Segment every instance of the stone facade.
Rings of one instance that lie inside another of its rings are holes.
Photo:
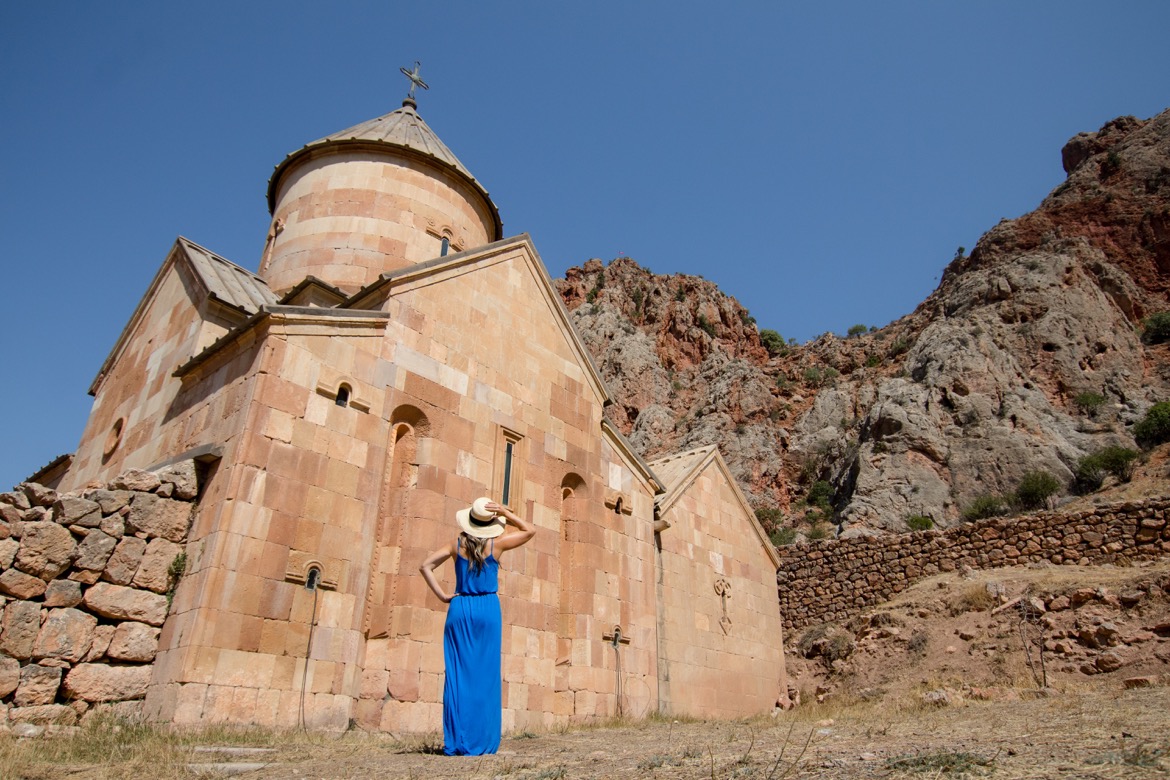
[[[408,137],[434,137],[410,107],[404,109],[310,145],[281,164],[270,189],[274,218],[259,277],[185,239],[178,240],[94,381],[94,410],[61,486],[68,491],[178,459],[197,459],[206,473],[187,547],[188,569],[162,633],[144,711],[150,718],[185,724],[219,722],[334,729],[433,730],[440,727],[444,609],[416,573],[425,555],[455,538],[454,512],[482,494],[503,499],[538,528],[534,541],[502,558],[504,728],[546,727],[572,719],[666,711],[697,715],[746,715],[772,708],[786,692],[771,548],[717,453],[703,452],[704,477],[672,466],[660,477],[603,417],[610,398],[528,235],[497,240],[498,217],[486,194],[447,150],[432,159],[397,142],[403,121],[414,127]],[[162,512],[135,572],[116,556],[109,577],[128,584],[157,582],[160,564],[176,542],[173,519]],[[735,635],[694,616],[698,605],[709,619],[722,597],[690,598],[692,579],[717,575],[730,582]],[[119,654],[136,655],[137,636],[110,637]],[[673,673],[711,697],[666,686]],[[62,565],[46,537],[43,573]],[[687,540],[675,542],[661,520],[669,499],[670,524]],[[713,694],[748,687],[751,695]],[[105,553],[95,541],[86,559]],[[370,135],[355,148],[353,133]]]
[[[714,446],[651,463],[659,473],[674,474],[680,465],[686,470],[659,506],[660,519],[670,525],[659,533],[660,599],[659,663],[666,666],[659,678],[660,709],[667,713],[703,712],[718,717],[733,717],[744,711],[765,711],[787,696],[778,696],[770,684],[779,666],[783,678],[783,637],[775,587],[765,579],[777,567],[778,556],[759,525],[745,526],[735,520],[750,508]],[[730,666],[738,670],[734,676],[725,673]]]
[[[922,578],[967,567],[974,569],[1040,563],[1089,565],[1153,559],[1170,554],[1170,526],[1167,522],[1170,497],[1121,502],[1074,512],[1055,511],[1010,518],[991,518],[944,531],[929,531],[874,537],[824,541],[780,547],[780,563],[777,576],[783,620],[789,630],[825,622],[846,620],[865,608],[887,600]]]
[[[0,494],[0,629],[0,698],[0,726],[18,722],[73,724],[95,712],[111,709],[123,716],[140,716],[171,599],[182,575],[185,562],[184,545],[197,491],[196,464],[188,461],[156,474],[130,473],[106,486],[68,495],[33,484],[22,484],[14,492]]]

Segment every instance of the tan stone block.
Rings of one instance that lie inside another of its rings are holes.
[[[241,687],[233,689],[228,716],[229,722],[240,724],[251,724],[255,722],[259,690],[255,688]]]
[[[248,615],[243,615],[242,620],[239,638],[239,649],[244,651],[255,652],[259,650],[262,636],[263,625],[265,621],[259,617]]]
[[[303,659],[287,655],[282,656],[274,656],[271,686],[273,689],[288,690],[295,689],[299,690],[302,669],[304,663]]]
[[[49,705],[54,703],[62,678],[62,669],[54,667],[44,666],[37,664],[29,664],[20,669],[19,680],[12,702],[15,707],[26,707],[42,705]]]
[[[279,689],[256,690],[256,699],[254,713],[254,721],[256,725],[266,728],[276,728],[279,724],[279,707],[282,693]]]
[[[215,673],[221,651],[219,648],[198,646],[191,649],[184,658],[184,666],[181,678],[186,681],[209,684],[215,681]]]
[[[8,710],[8,720],[13,723],[31,723],[43,725],[75,726],[77,722],[76,711],[67,705],[59,704],[50,704],[24,707],[13,707]]]
[[[297,522],[296,534],[292,547],[297,550],[309,552],[316,552],[320,547],[320,540],[325,527],[324,523],[314,520],[301,518]]]
[[[264,506],[275,511],[295,516],[302,513],[308,486],[297,479],[280,477],[270,473],[266,478],[263,502]]]
[[[92,702],[103,701],[120,701],[141,698],[145,695],[152,671],[150,666],[112,666],[91,663],[77,665],[66,675],[63,688],[66,695]]]
[[[2,631],[0,631],[0,651],[14,658],[24,660],[32,656],[34,645],[41,626],[41,608],[38,603],[27,601],[14,601],[7,604],[3,611]]]
[[[282,690],[277,713],[277,728],[291,728],[300,724],[300,706],[301,696],[299,691]]]
[[[136,622],[123,622],[117,626],[109,644],[106,654],[109,658],[120,661],[146,663],[154,661],[158,649],[160,629]]]
[[[308,689],[311,693],[320,694],[332,694],[333,678],[336,664],[330,661],[311,659],[309,663],[308,682]]]
[[[232,687],[222,685],[218,684],[209,685],[203,707],[203,720],[207,723],[225,723],[230,722],[232,700],[234,691]]]
[[[25,600],[37,598],[44,594],[47,588],[45,580],[14,568],[9,568],[0,573],[0,593],[18,599]]]
[[[194,725],[202,722],[203,710],[208,688],[206,684],[196,683],[186,683],[181,686],[177,694],[173,720],[177,725]]]
[[[260,636],[257,651],[265,654],[280,655],[285,652],[286,621],[282,620],[264,620],[261,627]]]
[[[277,546],[286,548],[293,545],[296,537],[297,523],[296,518],[285,513],[273,512],[269,518],[267,540]]]
[[[170,586],[171,581],[170,568],[183,552],[182,546],[164,538],[154,538],[148,543],[132,581],[135,587],[149,590],[158,593],[166,593]]]
[[[73,564],[76,568],[101,572],[104,569],[118,542],[115,538],[95,528],[90,530],[82,542],[78,544],[76,552],[77,556]]]
[[[421,675],[419,671],[407,669],[391,669],[388,675],[386,683],[386,689],[394,699],[401,701],[417,701],[420,697],[420,679]],[[438,675],[430,674],[432,681]]]
[[[120,541],[110,557],[102,574],[102,578],[118,585],[129,585],[147,548],[147,541],[131,536],[125,536]]]
[[[56,658],[74,662],[80,660],[86,653],[90,646],[98,619],[80,610],[70,608],[49,609],[47,617],[40,628],[32,655],[37,658]]]
[[[375,699],[380,700],[385,697],[390,676],[388,671],[375,669],[365,669],[362,673],[359,697],[363,699]]]
[[[89,647],[82,659],[83,662],[90,662],[100,660],[104,657],[116,629],[114,625],[98,625],[93,631]]]
[[[23,572],[46,581],[54,578],[66,571],[75,557],[76,547],[72,534],[64,527],[50,521],[39,521],[24,523],[20,547],[15,555],[14,565]]]
[[[175,543],[185,542],[191,521],[192,505],[188,502],[168,499],[145,493],[136,493],[131,501],[129,514],[126,519],[128,528],[148,533],[148,537],[161,537]]]

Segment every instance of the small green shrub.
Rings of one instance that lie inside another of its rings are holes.
[[[586,302],[593,303],[596,299],[605,285],[605,275],[604,271],[600,271],[594,284],[593,288],[588,291],[586,295]]]
[[[1170,311],[1166,311],[1156,313],[1148,317],[1144,321],[1144,332],[1143,336],[1147,343],[1154,344],[1162,343],[1170,340]]]
[[[716,328],[704,315],[700,314],[698,317],[698,326],[711,337],[716,337]]]
[[[1103,406],[1107,399],[1104,395],[1091,391],[1087,391],[1078,394],[1073,400],[1074,405],[1083,413],[1092,416]]]
[[[929,639],[928,634],[922,630],[918,630],[908,639],[907,649],[910,654],[917,655],[924,655],[927,648]]]
[[[933,519],[929,516],[923,515],[912,515],[906,518],[907,526],[913,531],[922,531],[931,529],[934,525]]]
[[[817,522],[810,528],[806,534],[807,538],[812,541],[828,539],[832,533],[827,523]]]
[[[906,339],[899,338],[892,343],[890,347],[889,354],[890,357],[896,357],[908,351],[910,347],[910,343]]]
[[[1010,504],[1004,497],[997,495],[984,495],[975,498],[961,513],[962,517],[965,521],[972,521],[992,517],[1006,515],[1010,509]]]
[[[632,299],[634,306],[634,310],[636,313],[640,311],[644,302],[644,292],[642,288],[636,288],[632,294]]]
[[[1075,472],[1075,489],[1081,493],[1090,493],[1100,488],[1107,474],[1117,476],[1122,482],[1127,482],[1132,478],[1134,466],[1140,455],[1137,451],[1119,446],[1110,446],[1084,457],[1078,462]]]
[[[760,341],[771,356],[783,356],[788,353],[788,349],[784,339],[781,334],[774,330],[768,329],[760,330]]]
[[[975,768],[990,766],[994,760],[966,752],[943,751],[929,754],[918,754],[887,759],[886,766],[890,769],[906,772],[924,773],[929,771],[932,777],[938,777],[943,774],[953,775],[957,777],[968,777]]]
[[[796,536],[796,530],[789,527],[782,527],[775,530],[771,533],[769,537],[774,546],[784,546],[792,544],[795,540]]]
[[[830,366],[822,368],[817,366],[811,366],[804,371],[803,376],[805,383],[813,387],[819,388],[826,385],[833,383],[840,375],[839,371]]]
[[[1147,412],[1143,419],[1133,426],[1133,434],[1138,443],[1144,447],[1151,447],[1164,442],[1170,439],[1170,402],[1160,402],[1153,405]]]
[[[816,506],[822,508],[828,508],[834,496],[834,490],[830,482],[826,481],[816,481],[810,488],[806,498],[807,503],[812,506]]]
[[[848,329],[847,336],[851,338],[857,336],[865,334],[870,330],[868,326],[861,324],[855,324]]]
[[[1027,509],[1036,509],[1044,506],[1049,498],[1060,491],[1062,486],[1059,480],[1049,472],[1043,471],[1033,471],[1024,475],[1020,482],[1015,494],[1018,504]]]
[[[875,368],[881,364],[881,357],[876,354],[872,354],[867,357],[865,362],[865,366],[869,368]]]
[[[1115,150],[1111,150],[1107,153],[1105,161],[1101,165],[1100,171],[1107,176],[1119,171],[1122,165],[1122,161],[1119,153]]]
[[[765,530],[769,532],[779,527],[784,518],[784,514],[780,509],[774,508],[757,508],[754,513],[758,521]]]
[[[686,294],[683,288],[680,286],[676,291],[674,298],[675,302],[681,302],[686,300]]]

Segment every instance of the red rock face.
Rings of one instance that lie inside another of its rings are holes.
[[[1166,349],[1139,342],[1142,319],[1170,308],[1170,111],[1146,121],[1124,116],[1072,139],[1061,152],[1068,178],[1031,213],[991,228],[968,257],[955,258],[937,288],[914,312],[879,331],[846,339],[827,334],[805,345],[766,350],[748,312],[714,285],[696,276],[658,276],[625,257],[604,265],[597,259],[570,270],[557,286],[617,402],[606,413],[645,456],[715,442],[755,506],[787,509],[816,480],[833,484],[832,517],[840,524],[905,530],[906,516],[926,515],[942,526],[956,521],[965,504],[981,493],[1010,491],[1021,475],[1040,468],[1067,480],[1078,458],[1108,444],[1133,445],[1127,430],[1151,403],[1170,394]],[[1089,419],[1073,400],[1088,391],[1107,398],[1101,414]]]

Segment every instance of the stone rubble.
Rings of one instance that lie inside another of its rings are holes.
[[[182,462],[155,473],[132,469],[102,487],[67,495],[37,484],[25,483],[0,496],[0,732],[19,734],[45,726],[73,727],[100,707],[127,717],[139,717],[176,578],[175,561],[181,562],[198,490],[194,462]]]

